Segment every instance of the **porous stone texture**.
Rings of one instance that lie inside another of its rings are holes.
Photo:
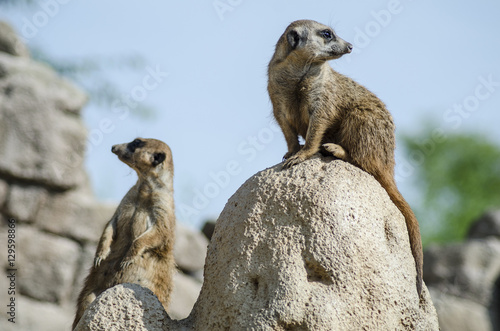
[[[467,240],[463,242],[444,245],[440,246],[436,245],[428,247],[424,253],[424,278],[429,288],[438,313],[441,330],[446,331],[481,331],[500,330],[500,238],[498,230],[500,223],[500,210],[492,210],[487,212],[472,224]]]
[[[163,330],[163,322],[168,316],[162,305],[154,294],[148,289],[136,284],[127,284],[118,285],[102,293],[86,311],[75,329],[77,331],[114,330],[131,330],[158,331]],[[94,317],[99,315],[99,319]]]
[[[404,219],[380,185],[368,174],[342,161],[317,157],[285,171],[279,165],[261,172],[251,178],[230,198],[218,220],[208,249],[202,290],[190,316],[182,321],[163,320],[163,330],[439,330],[437,316],[425,285],[421,300],[417,297],[415,265],[411,253]],[[111,323],[119,308],[94,302],[84,323]],[[118,301],[115,306],[127,305],[126,301]],[[124,324],[117,324],[117,328],[125,328]]]
[[[415,264],[412,257],[404,218],[390,200],[384,189],[368,174],[353,166],[342,161],[317,157],[285,171],[279,165],[261,172],[251,178],[232,196],[218,219],[208,252],[205,268],[205,279],[199,299],[189,320],[195,330],[249,329],[270,330],[351,330],[355,329],[378,330],[438,330],[437,317],[426,287],[421,302],[417,297]]]

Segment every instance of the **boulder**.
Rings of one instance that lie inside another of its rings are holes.
[[[173,290],[171,296],[171,300],[168,311],[169,316],[173,319],[183,319],[187,317],[190,313],[199,295],[201,288],[202,283],[180,272],[178,272],[173,276],[174,285]]]
[[[47,194],[46,190],[42,187],[25,185],[11,185],[5,208],[6,214],[16,219],[16,221],[25,222],[29,222],[34,220],[40,206],[44,201]]]
[[[208,241],[204,235],[201,232],[192,230],[179,223],[176,224],[175,238],[174,255],[177,266],[183,271],[191,274],[203,269],[207,250]]]
[[[431,286],[438,291],[461,298],[470,300],[488,307],[492,299],[493,290],[495,283],[500,276],[500,241],[495,238],[480,240],[473,240],[462,243],[458,243],[441,246],[431,246],[426,249],[424,253],[424,278],[428,286]]]
[[[468,240],[464,242],[429,246],[424,253],[424,278],[428,286],[438,313],[440,326],[443,331],[449,330],[458,331],[487,331],[500,329],[500,232],[499,211],[488,211],[471,226],[468,236]]]
[[[77,189],[61,193],[55,192],[46,198],[45,203],[40,206],[36,219],[37,225],[47,231],[71,238],[81,242],[97,242],[101,236],[104,228],[107,223],[111,218],[117,206],[97,203],[94,197],[83,190]]]
[[[16,230],[17,236],[17,253],[16,257],[17,261],[19,280],[18,278],[19,293],[37,300],[53,303],[58,303],[65,302],[69,297],[73,288],[75,273],[79,261],[80,253],[80,248],[77,243],[65,238],[49,234],[44,233],[30,227],[24,227],[18,226]]]
[[[500,239],[500,210],[490,210],[484,214],[476,221],[472,225],[469,230],[467,235],[468,239],[480,239],[490,237],[495,237]]]
[[[0,21],[0,51],[11,55],[23,57],[29,57],[29,53],[28,49],[24,43],[20,39],[17,34],[11,26],[7,22]]]
[[[112,330],[158,331],[163,330],[163,323],[168,317],[162,305],[155,295],[148,289],[136,284],[127,284],[118,285],[102,293],[86,311],[75,329],[77,331]]]
[[[211,240],[213,233],[215,229],[215,221],[209,221],[205,222],[202,228],[202,233],[206,236],[208,240]]]
[[[74,306],[62,306],[46,302],[30,299],[26,297],[20,296],[17,300],[18,307],[16,320],[15,324],[8,322],[2,323],[4,320],[0,321],[0,330],[5,331],[25,331],[30,330],[43,331],[66,330],[70,331],[74,315]]]
[[[83,162],[86,138],[86,130],[79,116],[75,116],[86,101],[86,95],[72,84],[58,76],[52,69],[28,58],[23,58],[0,52],[0,138],[2,142],[0,146],[0,176],[6,178],[43,186],[57,190],[65,190],[87,183]]]
[[[0,209],[4,207],[3,206],[5,203],[7,199],[9,191],[9,184],[5,181],[0,178]]]
[[[437,316],[425,285],[420,301],[416,289],[416,273],[404,219],[384,190],[370,175],[351,165],[339,160],[317,157],[284,171],[279,165],[263,171],[250,178],[229,200],[219,218],[207,253],[202,290],[190,316],[183,321],[173,321],[158,314],[157,320],[163,319],[163,330],[241,330],[245,329],[268,330],[347,330],[357,329],[378,330],[439,330]],[[101,327],[114,324],[123,330],[134,316],[120,314],[126,308],[116,308],[129,303],[124,298],[108,296],[106,300],[117,305],[103,304],[103,298],[92,305],[79,330],[86,330],[99,321]],[[143,310],[152,308],[143,304]]]
[[[394,330],[438,330],[437,316],[425,286],[420,303],[416,290],[416,272],[403,216],[390,200],[386,192],[372,176],[345,162],[317,157],[285,171],[279,165],[261,172],[251,178],[230,198],[218,220],[207,255],[204,285],[191,317],[195,329],[237,329],[250,328],[263,329],[352,330],[354,325],[361,329]]]
[[[482,305],[470,300],[464,299],[438,291],[431,286],[429,288],[434,304],[438,313],[439,322],[441,331],[493,331],[492,325],[489,322],[489,313],[487,308]]]

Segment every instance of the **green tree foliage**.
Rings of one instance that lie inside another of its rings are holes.
[[[412,204],[421,225],[424,244],[431,242],[446,242],[462,240],[467,232],[471,223],[487,209],[500,207],[500,147],[479,134],[468,134],[450,133],[438,141],[433,141],[430,130],[419,135],[402,137],[408,158],[417,153],[424,156],[423,162],[415,168],[414,185],[423,199],[420,205]]]

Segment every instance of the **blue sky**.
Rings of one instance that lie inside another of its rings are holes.
[[[332,26],[342,38],[354,44],[353,53],[331,63],[333,68],[366,86],[384,101],[393,115],[398,135],[423,131],[426,118],[435,118],[435,132],[479,131],[500,144],[500,19],[500,2],[494,0],[473,2],[414,0],[366,1],[308,1],[292,0],[266,1],[224,0],[160,2],[146,1],[45,0],[23,11],[2,9],[0,18],[11,22],[30,45],[39,45],[56,58],[78,58],[82,56],[113,58],[136,54],[144,57],[144,65],[137,70],[108,73],[122,89],[123,97],[114,109],[85,108],[83,115],[93,141],[89,142],[87,165],[94,190],[100,199],[118,202],[135,181],[137,177],[109,151],[113,144],[130,141],[137,136],[161,139],[172,147],[175,167],[175,196],[179,221],[197,228],[208,218],[217,218],[227,200],[245,180],[255,173],[280,162],[287,146],[272,116],[272,110],[268,95],[266,70],[276,42],[288,24],[297,19],[313,19]],[[410,184],[417,161],[405,159],[399,147],[396,152],[398,185],[410,202],[419,200]],[[154,119],[145,119],[126,112],[137,103],[144,103],[155,108],[157,113]]]

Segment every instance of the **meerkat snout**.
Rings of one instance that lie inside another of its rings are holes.
[[[351,53],[353,48],[353,45],[337,36],[331,46],[331,52],[332,56],[337,57],[337,58],[342,56],[343,55]]]
[[[347,47],[347,53],[351,53],[353,49],[353,45],[351,43],[347,42],[346,49]]]

